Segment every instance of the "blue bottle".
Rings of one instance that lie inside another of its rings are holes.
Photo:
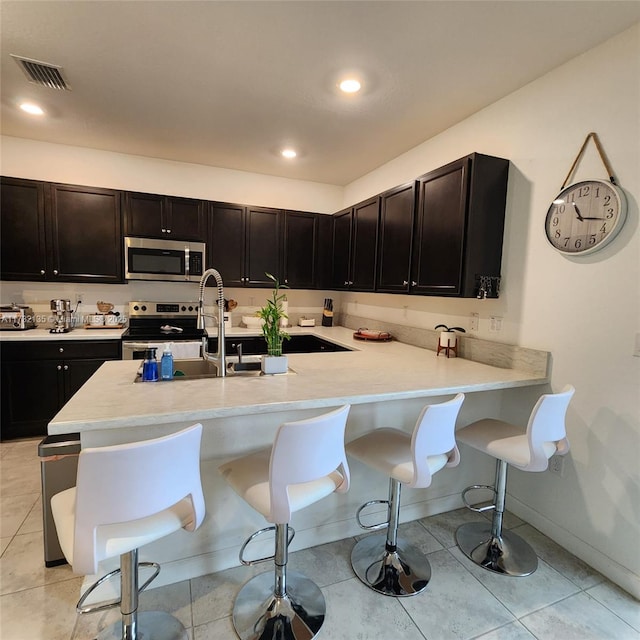
[[[164,348],[163,354],[161,360],[161,380],[169,380],[173,379],[174,368],[173,367],[173,356],[171,350],[172,343],[165,343]]]
[[[158,381],[158,364],[156,360],[156,348],[150,348],[145,351],[142,376],[142,381]]]

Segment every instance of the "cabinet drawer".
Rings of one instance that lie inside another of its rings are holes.
[[[57,341],[11,342],[2,343],[2,360],[40,360],[94,358],[99,359],[121,359],[121,344],[119,340],[105,340],[103,341]]]

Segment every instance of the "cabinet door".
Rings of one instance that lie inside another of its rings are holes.
[[[352,281],[351,288],[363,291],[375,291],[379,211],[379,199],[376,197],[354,207],[353,212],[352,272]]]
[[[0,206],[0,277],[4,280],[30,280],[35,281],[45,279],[46,273],[45,228],[45,212],[44,183],[34,181],[2,177],[1,183]]]
[[[467,193],[467,176],[469,169],[469,159],[465,158],[423,176],[418,182],[418,207],[414,251],[412,292],[446,296],[460,295],[463,263]]]
[[[333,216],[333,257],[332,280],[333,287],[337,289],[345,289],[349,288],[351,281],[351,248],[352,226],[352,210],[350,209],[338,213]]]
[[[245,272],[245,208],[240,205],[229,205],[212,203],[210,207],[206,254],[207,268],[215,268],[221,275],[225,286],[244,286]]]
[[[205,241],[204,220],[204,202],[199,200],[185,198],[169,197],[166,200],[166,217],[167,231],[171,238],[177,240]]]
[[[415,208],[415,181],[382,194],[380,209],[380,245],[378,265],[378,276],[376,290],[384,292],[409,292],[409,287],[411,264],[411,255]]]
[[[1,369],[1,382],[2,398],[1,407],[3,440],[23,437],[46,436],[48,423],[61,408],[60,395],[63,374],[62,364],[47,360],[35,361],[7,360],[3,358]]]
[[[79,359],[75,360],[64,361],[63,366],[64,376],[63,378],[64,382],[62,402],[63,406],[99,368],[105,361],[101,359]]]
[[[316,273],[315,268],[317,256],[316,247],[317,249],[318,218],[317,214],[287,211],[285,215],[284,246],[284,283],[293,288],[314,288],[316,284]]]
[[[281,222],[281,210],[262,208],[247,208],[246,242],[246,257],[245,286],[272,287],[274,283],[264,274],[269,273],[282,281],[281,252],[282,243]]]
[[[153,238],[167,238],[166,227],[164,223],[164,196],[160,195],[129,192],[125,194],[125,207],[126,235]]]
[[[50,253],[54,279],[60,281],[91,282],[123,282],[123,272],[120,193],[113,190],[55,184],[51,185],[48,227],[48,249]]]

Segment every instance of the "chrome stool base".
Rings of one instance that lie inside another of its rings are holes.
[[[324,621],[326,609],[324,597],[319,587],[312,581],[299,573],[287,572],[286,579],[286,596],[276,598],[274,590],[274,572],[265,572],[253,578],[242,587],[236,599],[233,611],[233,623],[236,631],[241,640],[309,640],[317,634]]]
[[[134,636],[125,637],[124,640],[188,640],[188,635],[186,630],[182,624],[173,616],[165,612],[153,611],[155,612],[141,612],[137,614],[137,624]],[[96,640],[123,640],[122,622],[121,620],[101,631],[96,638]]]
[[[522,577],[532,574],[537,569],[538,561],[536,554],[529,544],[519,536],[510,531],[502,530],[500,536],[492,536],[492,523],[484,522],[462,524],[456,531],[455,536],[459,548],[476,564],[490,571],[511,576]]]
[[[387,537],[386,533],[366,537],[357,542],[352,551],[351,558],[352,566],[358,578],[368,587],[381,594],[391,596],[412,596],[418,594],[426,588],[431,577],[431,568],[429,562],[420,550],[401,539],[397,539],[396,550],[392,552],[386,549]]]

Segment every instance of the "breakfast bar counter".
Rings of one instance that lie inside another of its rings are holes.
[[[201,471],[207,509],[206,521],[194,534],[181,531],[139,550],[142,560],[153,558],[164,566],[155,587],[238,565],[237,552],[247,536],[266,525],[263,519],[229,488],[216,470],[223,462],[271,444],[281,422],[312,417],[344,404],[351,404],[345,440],[351,440],[375,428],[390,426],[411,431],[422,407],[429,402],[440,402],[461,391],[466,397],[457,423],[460,427],[488,414],[500,418],[505,407],[519,406],[542,393],[540,387],[548,382],[545,352],[539,352],[538,367],[512,368],[491,366],[463,358],[447,358],[442,354],[398,342],[364,342],[354,339],[352,330],[340,327],[292,329],[291,333],[309,333],[354,350],[288,355],[290,372],[284,375],[189,379],[176,379],[164,382],[134,382],[141,361],[107,361],[53,418],[48,427],[49,434],[80,433],[82,447],[99,446],[159,437],[198,422],[203,424]],[[296,514],[292,523],[297,532],[291,551],[360,534],[354,515],[358,506],[368,500],[387,497],[387,479],[356,461],[350,461],[352,480],[349,493],[334,495]],[[411,491],[403,501],[402,522],[461,507],[460,491],[469,484],[492,481],[492,463],[475,452],[464,450],[460,466],[438,473],[429,489]],[[269,545],[256,549],[256,555],[270,555]],[[232,330],[232,336],[249,332]],[[113,567],[105,562],[104,571]]]

